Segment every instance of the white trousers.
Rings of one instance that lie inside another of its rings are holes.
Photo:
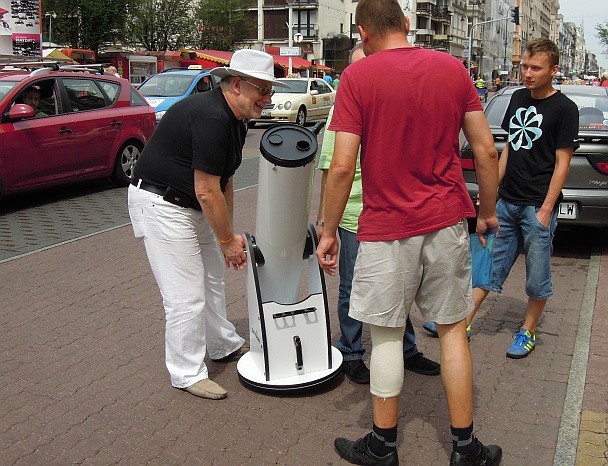
[[[234,325],[227,319],[224,278],[225,266],[216,238],[208,221],[200,211],[176,206],[163,200],[161,196],[130,185],[128,192],[128,206],[135,237],[143,239],[150,265],[162,296],[166,319],[165,336],[165,359],[173,387],[185,388],[209,376],[204,360],[207,350],[211,359],[220,359],[235,351],[243,345],[244,339],[237,334]]]

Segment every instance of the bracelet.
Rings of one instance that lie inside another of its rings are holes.
[[[219,243],[222,244],[226,244],[231,242],[232,241],[233,241],[235,235],[233,234],[231,238],[227,240],[219,240]]]
[[[317,220],[316,222],[316,226],[324,226],[324,221],[322,220]]]

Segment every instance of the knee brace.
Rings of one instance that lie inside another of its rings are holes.
[[[386,327],[370,325],[371,336],[372,340],[372,349],[370,367],[370,392],[374,395],[381,398],[387,398],[399,396],[402,388],[404,375],[403,340],[404,331],[405,327]]]

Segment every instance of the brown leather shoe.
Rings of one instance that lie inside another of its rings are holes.
[[[227,394],[226,390],[218,384],[207,378],[200,381],[184,389],[185,391],[198,397],[209,399],[217,400],[221,399],[226,398]]]
[[[229,362],[235,360],[237,360],[248,352],[250,351],[250,344],[246,341],[240,348],[226,356],[222,358],[213,360],[216,362]]]

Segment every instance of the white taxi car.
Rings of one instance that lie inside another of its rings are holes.
[[[307,120],[326,119],[335,100],[336,91],[322,79],[314,78],[282,78],[278,80],[287,83],[290,88],[273,87],[275,93],[272,97],[272,101],[263,110],[260,118],[249,121],[249,126],[253,127],[256,123],[269,123],[294,122],[303,126]]]

